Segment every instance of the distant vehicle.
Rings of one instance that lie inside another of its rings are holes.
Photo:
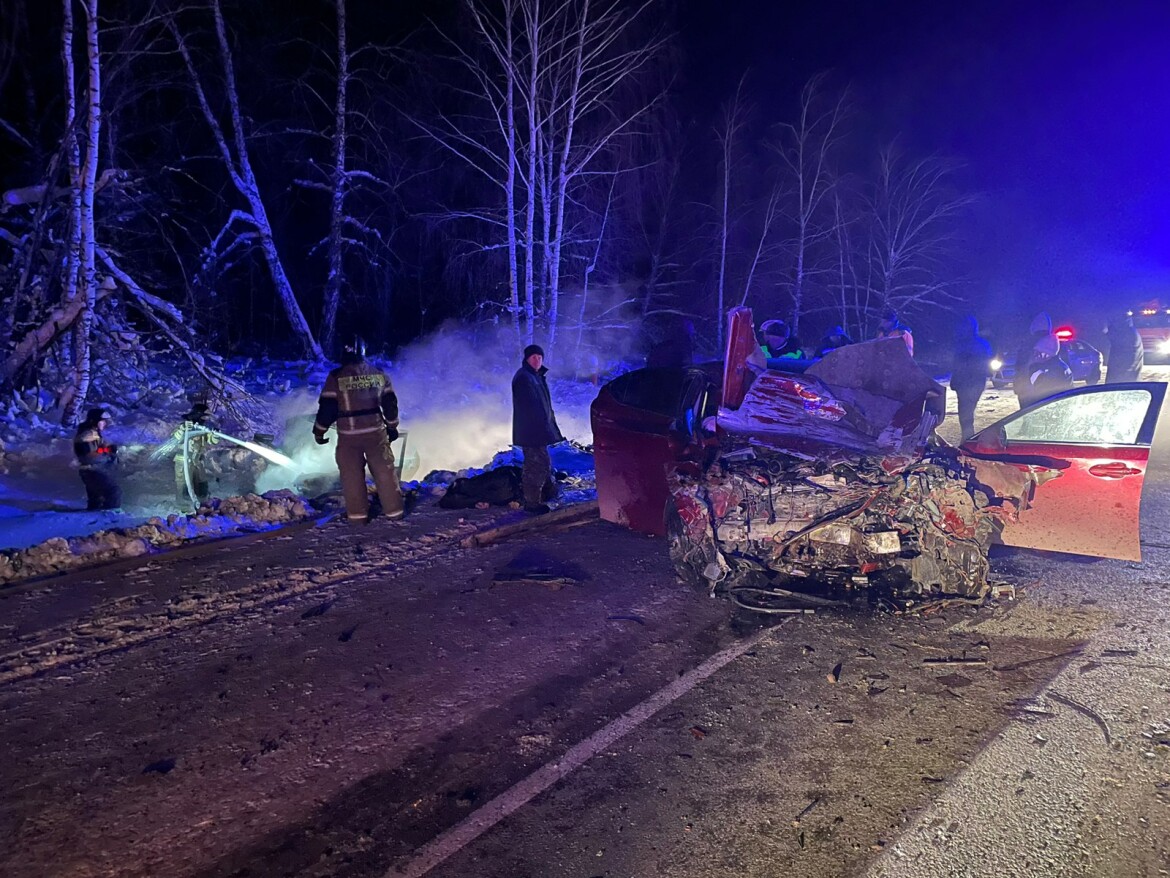
[[[1170,361],[1170,308],[1166,308],[1160,303],[1153,303],[1144,307],[1128,312],[1142,340],[1146,361]]]
[[[1074,330],[1070,327],[1061,327],[1054,331],[1061,343],[1061,355],[1069,365],[1074,381],[1081,381],[1090,386],[1100,383],[1102,376],[1102,353],[1087,342],[1075,338]],[[1016,354],[1014,350],[1004,352],[991,361],[991,384],[998,389],[1005,389],[1011,387],[1014,380],[1016,368]]]

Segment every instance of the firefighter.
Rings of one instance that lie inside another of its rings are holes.
[[[366,348],[363,339],[355,338],[343,351],[340,367],[330,371],[320,396],[313,433],[316,444],[327,445],[326,431],[336,423],[338,441],[335,456],[339,471],[345,503],[347,521],[364,525],[369,519],[369,500],[366,488],[366,466],[372,474],[384,514],[393,521],[404,517],[404,500],[399,486],[391,442],[398,438],[399,415],[397,398],[389,379],[383,371],[365,360]]]
[[[74,440],[74,451],[79,463],[79,472],[87,494],[87,510],[105,510],[118,508],[121,504],[121,491],[116,480],[116,462],[117,446],[106,442],[102,434],[112,417],[104,408],[93,408],[88,411],[84,421],[80,424]]]
[[[902,338],[912,358],[914,353],[914,341],[911,329],[902,322],[894,309],[886,309],[882,314],[876,338],[880,339],[896,337]]]
[[[183,422],[171,437],[178,442],[178,452],[174,459],[174,469],[176,494],[181,503],[190,500],[187,483],[187,474],[189,470],[194,498],[197,504],[206,501],[210,496],[210,487],[204,458],[209,446],[218,442],[213,435],[200,431],[205,428],[209,410],[208,403],[197,397],[192,404],[192,409],[183,416]],[[195,433],[188,438],[187,433]]]

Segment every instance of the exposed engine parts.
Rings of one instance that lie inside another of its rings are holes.
[[[1025,497],[1002,498],[977,482],[974,470],[951,447],[932,448],[917,460],[876,457],[841,450],[824,459],[809,460],[748,447],[723,455],[700,478],[676,473],[671,480],[676,511],[668,515],[672,557],[684,579],[708,585],[712,591],[781,576],[788,590],[817,585],[851,589],[881,581],[895,586],[902,594],[983,597],[989,592],[987,550],[1006,516],[1014,516]]]

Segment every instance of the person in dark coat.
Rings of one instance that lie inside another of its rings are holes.
[[[548,369],[543,365],[544,351],[539,345],[531,344],[524,349],[522,365],[512,378],[513,414],[513,444],[521,448],[523,457],[522,484],[525,510],[531,514],[543,514],[551,511],[544,501],[556,494],[556,484],[553,478],[548,446],[564,440],[556,421],[546,377]]]
[[[980,335],[977,320],[972,316],[968,316],[956,333],[954,346],[950,387],[956,394],[958,401],[958,413],[962,439],[966,440],[974,435],[974,411],[986,387],[992,353],[990,343]]]
[[[105,441],[103,433],[110,420],[110,414],[103,408],[93,408],[88,411],[86,417],[79,426],[74,441],[74,449],[79,465],[79,473],[87,494],[87,509],[91,511],[114,509],[121,506],[121,491],[116,479],[116,459],[117,447]]]
[[[1134,325],[1131,317],[1125,316],[1111,321],[1107,329],[1109,340],[1109,356],[1106,383],[1130,382],[1139,380],[1141,372],[1144,367],[1144,351],[1142,339]]]

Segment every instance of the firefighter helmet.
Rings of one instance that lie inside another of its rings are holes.
[[[351,340],[346,343],[343,349],[342,359],[346,361],[359,361],[364,359],[366,355],[366,344],[363,338],[359,336],[354,336]]]

